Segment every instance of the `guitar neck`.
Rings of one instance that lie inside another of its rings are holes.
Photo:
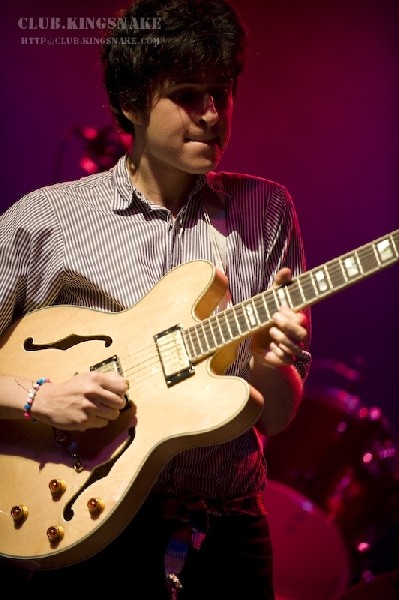
[[[288,285],[272,288],[230,308],[201,321],[195,325],[186,329],[183,334],[187,350],[192,363],[199,361],[232,342],[243,339],[270,325],[272,316],[281,306],[286,305],[296,311],[306,308],[366,278],[399,261],[399,229],[387,235],[377,239],[339,257],[331,260],[292,279]]]

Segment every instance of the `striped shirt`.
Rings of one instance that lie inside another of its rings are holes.
[[[34,309],[55,304],[68,304],[115,312],[133,306],[147,294],[165,274],[178,265],[195,259],[205,259],[224,269],[228,278],[231,301],[235,305],[270,287],[277,270],[284,266],[290,267],[295,277],[306,268],[298,221],[293,203],[285,187],[272,181],[248,175],[219,172],[200,176],[175,220],[168,209],[154,204],[132,186],[126,166],[126,157],[122,157],[111,170],[77,180],[44,187],[24,196],[0,217],[0,334],[13,321]],[[213,498],[248,494],[263,489],[267,476],[262,443],[254,428],[232,441],[215,446],[187,450],[174,457],[162,471],[154,487],[155,492],[176,495],[200,495]],[[236,359],[226,372],[248,379],[249,339],[240,344]],[[214,234],[212,209],[221,206],[224,216],[223,246]],[[302,377],[306,377],[311,358],[308,339],[295,365]]]

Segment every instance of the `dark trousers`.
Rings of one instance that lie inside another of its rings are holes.
[[[33,597],[34,592],[43,598],[51,594],[73,595],[94,594],[103,595],[108,590],[137,600],[172,600],[165,584],[164,556],[166,546],[176,523],[151,516],[139,514],[135,518],[115,541],[94,556],[77,564],[55,570],[26,571],[16,566],[2,562],[0,568],[3,584],[6,580],[17,598]],[[236,516],[211,516],[207,535],[199,550],[190,549],[179,577],[183,586],[177,596],[178,600],[274,600],[272,581],[272,549],[267,518],[263,516],[240,515]]]

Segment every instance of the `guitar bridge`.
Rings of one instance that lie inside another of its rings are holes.
[[[116,354],[90,367],[90,371],[109,372],[115,371],[123,377],[123,372],[121,364],[119,359]],[[126,404],[125,408],[131,406],[131,401],[126,392],[125,397]]]
[[[192,364],[188,356],[183,339],[182,328],[179,324],[154,335],[154,340],[156,344],[160,359],[166,383],[168,388],[193,375],[194,371]]]

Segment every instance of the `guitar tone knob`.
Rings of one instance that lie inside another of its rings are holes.
[[[10,512],[11,515],[13,520],[15,524],[20,524],[24,521],[25,521],[28,515],[28,509],[26,505],[20,505],[16,506],[13,506]]]
[[[52,479],[48,484],[52,497],[57,498],[61,496],[66,490],[66,484],[65,480],[59,479]]]
[[[90,498],[87,503],[87,506],[91,516],[96,516],[100,514],[104,509],[105,507],[105,503],[103,499],[97,498]]]
[[[65,532],[63,527],[59,525],[60,526],[52,526],[47,529],[47,536],[52,545],[62,540]]]

